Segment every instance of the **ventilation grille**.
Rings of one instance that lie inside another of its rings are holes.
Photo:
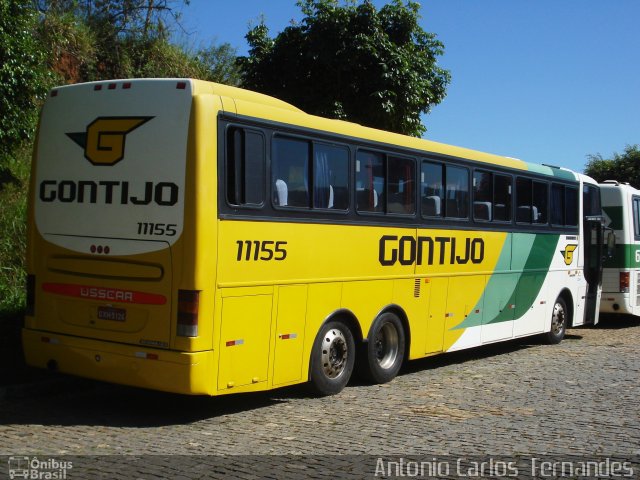
[[[420,291],[421,281],[418,277],[416,280],[415,278],[414,289],[414,296],[415,298],[419,298],[420,296]]]

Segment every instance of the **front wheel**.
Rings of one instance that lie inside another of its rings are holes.
[[[312,351],[310,367],[310,376],[311,386],[315,393],[322,395],[331,395],[339,393],[347,384],[351,376],[355,361],[355,344],[352,332],[344,323],[337,321],[330,321],[322,327],[315,340]]]
[[[360,362],[364,376],[373,383],[385,383],[390,381],[396,376],[400,369],[404,358],[405,346],[405,333],[401,322],[395,314],[389,312],[381,315],[377,318],[371,328],[369,336]]]
[[[548,344],[557,344],[561,342],[565,335],[568,322],[568,312],[566,303],[562,297],[558,297],[555,302],[553,307],[551,321],[551,326],[550,331],[545,334],[545,339]]]

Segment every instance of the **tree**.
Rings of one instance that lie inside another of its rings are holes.
[[[49,57],[52,69],[60,75],[62,82],[68,83],[119,78],[154,77],[192,77],[232,84],[239,84],[238,68],[235,63],[235,51],[229,44],[213,45],[194,52],[170,42],[172,32],[180,26],[176,5],[189,2],[184,0],[38,0],[37,5],[43,19],[40,26],[40,36],[50,49]]]
[[[600,154],[592,155],[588,155],[589,160],[585,169],[585,174],[589,175],[599,182],[607,180],[615,180],[627,182],[634,187],[640,189],[640,145],[627,145],[622,154],[614,152],[612,158],[606,159]]]
[[[250,47],[249,55],[238,59],[244,87],[262,92],[290,102],[309,113],[352,121],[365,125],[410,135],[419,136],[427,130],[419,118],[444,99],[446,87],[450,80],[450,73],[437,65],[437,57],[443,54],[444,47],[434,34],[424,31],[419,24],[419,4],[413,1],[394,0],[379,10],[368,0],[358,5],[350,1],[340,7],[338,0],[299,0],[297,4],[305,15],[301,23],[289,26],[272,39],[263,21],[245,35]]]
[[[50,77],[45,66],[45,51],[33,35],[37,25],[37,18],[29,0],[0,0],[0,157],[10,154],[15,148],[31,136],[34,130],[37,111],[36,107],[48,89]],[[0,162],[0,170],[4,167]]]

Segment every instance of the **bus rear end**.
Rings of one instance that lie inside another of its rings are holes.
[[[183,393],[209,393],[205,373],[211,369],[211,344],[198,342],[198,317],[200,295],[192,275],[186,275],[184,252],[189,250],[189,222],[185,220],[186,188],[193,98],[192,82],[184,80],[128,80],[75,85],[53,89],[43,108],[33,162],[29,215],[27,311],[23,340],[28,365],[114,382]]]
[[[615,232],[616,239],[615,252],[613,256],[605,260],[603,278],[603,300],[601,306],[601,311],[607,313],[614,313],[640,315],[640,191],[626,184],[615,181],[606,181],[600,185],[602,200],[602,208],[606,215],[607,226]]]

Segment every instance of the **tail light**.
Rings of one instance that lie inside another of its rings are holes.
[[[36,286],[35,275],[27,275],[26,284],[26,315],[31,316],[35,315],[35,290]]]
[[[628,293],[629,291],[630,279],[630,272],[620,272],[619,281],[620,292],[624,293]]]
[[[199,291],[187,290],[179,290],[178,295],[178,307],[177,330],[177,335],[185,337],[197,337],[198,332]]]

